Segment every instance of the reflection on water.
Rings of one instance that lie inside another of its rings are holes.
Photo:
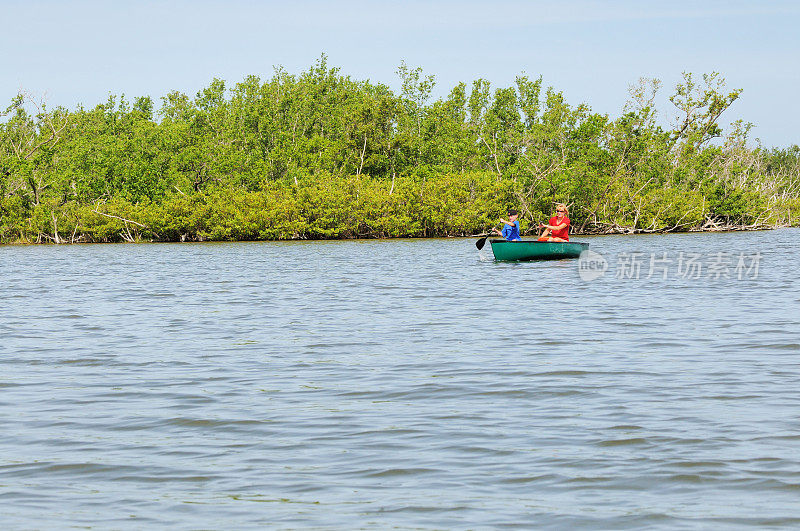
[[[796,251],[800,230],[780,232],[579,238],[609,261],[608,272],[590,281],[581,281],[576,261],[500,263],[482,259],[472,240],[454,240],[1,247],[0,375],[0,477],[1,521],[14,528],[80,526],[140,528],[146,524],[188,528],[301,527],[632,527],[790,526],[799,524],[800,468],[800,294]],[[757,278],[647,275],[651,254],[676,258],[682,253],[762,254]],[[616,274],[633,251],[643,255],[640,278]]]

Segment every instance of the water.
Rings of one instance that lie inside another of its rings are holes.
[[[800,523],[800,307],[799,231],[583,238],[610,263],[606,275],[590,282],[579,279],[577,261],[494,264],[468,240],[0,247],[0,427],[0,521],[6,529],[54,527],[216,529],[249,528],[485,528],[489,527],[626,528],[793,527]],[[728,278],[682,278],[671,263],[666,280],[659,270],[648,279],[651,253],[676,261],[681,251],[701,253],[707,262],[714,252],[732,252]],[[734,270],[739,254],[748,257],[760,250],[759,272]],[[631,251],[643,252],[639,278],[624,266]]]

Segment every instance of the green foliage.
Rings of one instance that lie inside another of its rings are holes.
[[[800,193],[800,149],[748,149],[745,142],[751,125],[736,121],[723,143],[719,118],[739,96],[742,90],[726,91],[718,73],[704,75],[700,84],[687,73],[670,99],[680,114],[673,130],[659,127],[654,102],[661,82],[646,78],[630,88],[631,99],[620,118],[594,113],[586,104],[570,105],[562,93],[522,74],[511,87],[493,87],[485,79],[455,85],[445,98],[430,101],[436,78],[403,63],[397,70],[402,89],[396,94],[383,84],[354,80],[329,65],[324,55],[306,71],[294,76],[279,67],[268,80],[252,76],[230,86],[218,78],[192,96],[177,92],[166,94],[157,110],[151,97],[113,96],[91,109],[52,109],[26,94],[17,95],[0,115],[0,242],[282,239],[457,236],[487,232],[510,206],[521,210],[523,227],[532,231],[552,213],[554,201],[568,203],[575,228],[585,231],[655,231],[696,229],[706,225],[763,226],[797,223]]]
[[[744,189],[727,187],[722,184],[718,183],[711,186],[706,195],[708,202],[708,209],[716,218],[729,223],[748,225],[756,221],[757,215],[763,212],[766,205],[766,199],[755,191]]]
[[[689,155],[711,139],[721,135],[722,129],[718,124],[718,120],[723,112],[740,96],[742,89],[736,89],[726,94],[724,92],[725,80],[716,71],[709,74],[703,74],[703,87],[698,86],[691,73],[683,72],[683,82],[676,85],[676,92],[670,99],[680,113],[678,124],[673,136],[673,142],[683,141],[682,148]]]

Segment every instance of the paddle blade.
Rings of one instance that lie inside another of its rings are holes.
[[[488,236],[480,239],[476,242],[476,246],[478,250],[481,250],[485,245]]]

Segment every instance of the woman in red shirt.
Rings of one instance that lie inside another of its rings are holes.
[[[545,230],[542,235],[538,238],[539,241],[560,242],[569,242],[569,229],[570,221],[567,214],[567,209],[566,205],[560,203],[556,205],[556,216],[551,217],[548,225],[541,225]]]

